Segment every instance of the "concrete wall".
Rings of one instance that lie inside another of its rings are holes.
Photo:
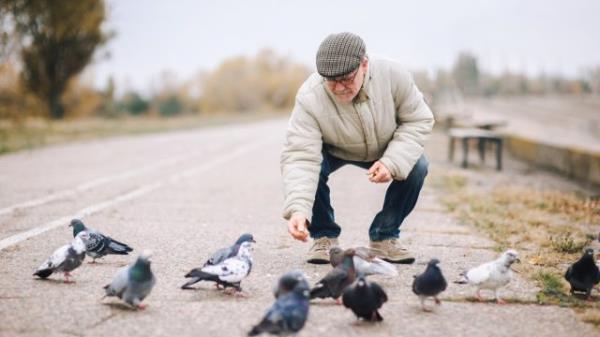
[[[547,144],[543,143],[538,140],[531,139],[516,135],[506,134],[505,139],[506,148],[514,157],[534,164],[537,166],[557,171],[571,178],[579,180],[592,186],[600,187],[600,154],[577,148],[559,147],[555,145]]]

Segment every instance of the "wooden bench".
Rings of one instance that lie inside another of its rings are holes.
[[[475,128],[452,128],[448,130],[449,140],[449,148],[448,157],[449,161],[453,161],[455,142],[459,140],[462,144],[463,152],[462,168],[467,168],[468,164],[469,141],[476,141],[478,149],[480,159],[483,164],[485,161],[485,155],[486,145],[490,143],[495,144],[496,156],[496,170],[502,170],[502,161],[503,139],[501,135],[493,131]]]

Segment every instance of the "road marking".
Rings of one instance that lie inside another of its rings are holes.
[[[236,158],[264,145],[273,140],[270,136],[268,139],[254,142],[240,147],[232,152],[192,168],[174,174],[164,179],[143,186],[126,193],[87,207],[80,210],[72,215],[63,217],[49,222],[43,225],[14,235],[0,240],[0,251],[30,238],[38,235],[62,225],[67,226],[73,218],[82,218],[99,212],[105,209],[124,202],[138,198],[166,185],[176,183],[182,180],[207,171]]]
[[[137,176],[146,171],[150,171],[161,167],[179,163],[191,156],[182,155],[139,168],[129,170],[116,174],[110,175],[87,182],[83,183],[72,189],[56,192],[43,197],[38,198],[28,201],[16,204],[0,209],[0,215],[11,213],[18,209],[23,209],[42,205],[58,199],[66,198],[91,189],[111,182],[125,179]]]

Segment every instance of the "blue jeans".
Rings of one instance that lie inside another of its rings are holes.
[[[387,189],[382,210],[374,218],[369,229],[369,236],[372,241],[379,241],[399,237],[400,227],[403,221],[414,208],[425,178],[428,172],[428,162],[425,157],[421,156],[405,180],[393,180]],[[321,165],[320,177],[313,207],[313,215],[308,229],[311,237],[316,238],[325,237],[334,238],[339,236],[341,229],[335,221],[333,209],[330,200],[330,190],[327,184],[329,175],[346,164],[351,164],[367,169],[371,167],[374,162],[347,161],[333,156],[324,149],[323,154],[323,161]]]

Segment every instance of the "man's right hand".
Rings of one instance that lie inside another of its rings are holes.
[[[292,237],[297,240],[305,242],[309,240],[308,239],[307,220],[305,216],[299,213],[294,213],[288,222],[288,230]]]

